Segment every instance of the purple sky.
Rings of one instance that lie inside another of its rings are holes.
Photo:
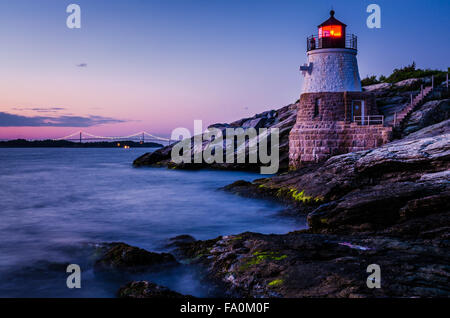
[[[419,1],[407,0],[354,1],[222,0],[167,0],[161,1],[63,0],[0,0],[1,73],[0,80],[0,138],[51,138],[66,135],[80,129],[100,135],[126,135],[143,130],[167,137],[175,127],[193,128],[193,119],[202,119],[205,125],[218,122],[227,122],[294,102],[299,96],[301,88],[301,75],[297,68],[306,61],[306,37],[317,32],[317,25],[327,19],[329,10],[333,6],[339,19],[348,25],[348,32],[358,35],[360,76],[388,74],[394,69],[415,61],[418,67],[444,69],[448,68],[450,0]],[[76,30],[66,28],[66,5],[76,3],[82,7],[82,29]],[[379,4],[382,11],[382,29],[368,29],[366,7],[371,3]]]

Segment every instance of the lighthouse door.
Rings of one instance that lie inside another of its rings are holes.
[[[362,125],[365,125],[365,121],[364,114],[365,114],[364,109],[364,101],[362,100],[353,100],[352,103],[352,120]]]

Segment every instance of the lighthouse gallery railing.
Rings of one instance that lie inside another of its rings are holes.
[[[327,48],[345,48],[357,50],[357,36],[353,34],[349,34],[345,36],[345,41],[341,41],[337,38],[325,37],[319,38],[319,35],[312,35],[307,38],[307,51],[318,49]]]

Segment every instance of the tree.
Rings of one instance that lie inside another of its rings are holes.
[[[367,86],[380,83],[381,82],[377,80],[376,75],[372,75],[374,76],[368,76],[360,81],[362,86]]]

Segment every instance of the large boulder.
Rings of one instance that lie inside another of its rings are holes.
[[[95,262],[95,269],[99,271],[110,270],[121,270],[135,272],[148,270],[165,266],[172,266],[179,265],[173,255],[166,253],[153,253],[137,247],[134,247],[124,243],[108,243],[103,248],[103,255]]]
[[[174,248],[186,245],[196,241],[196,240],[193,236],[184,234],[185,235],[179,235],[175,237],[170,238],[165,246],[167,248]]]
[[[171,290],[166,287],[158,285],[154,283],[146,281],[135,281],[127,284],[119,289],[117,295],[121,298],[192,298],[192,296],[186,296]]]

